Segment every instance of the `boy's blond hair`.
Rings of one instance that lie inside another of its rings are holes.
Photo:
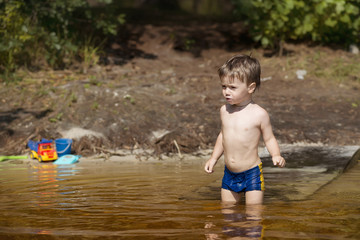
[[[256,88],[260,87],[260,83],[261,68],[260,64],[258,60],[247,55],[236,55],[227,61],[218,69],[218,73],[221,81],[225,78],[228,78],[232,82],[236,78],[243,82],[245,81],[248,87],[252,83],[256,83]]]

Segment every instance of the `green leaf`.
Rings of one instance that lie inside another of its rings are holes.
[[[261,40],[260,39],[264,36],[260,35],[256,35],[252,38],[257,42]]]
[[[346,23],[350,23],[351,21],[350,17],[348,16],[350,15],[342,15],[340,19],[342,22]]]
[[[56,50],[60,50],[61,49],[61,45],[59,44],[55,44],[52,46],[54,46]]]
[[[342,1],[338,1],[336,4],[336,6],[335,10],[337,14],[339,14],[344,11],[345,7],[344,6],[345,3]]]
[[[261,44],[265,47],[269,46],[270,42],[268,38],[264,37],[261,39]]]
[[[328,18],[327,20],[326,18],[325,25],[326,25],[330,27],[334,27],[335,26],[337,22],[334,20],[330,18]]]
[[[317,4],[316,4],[315,8],[315,12],[320,15],[322,15],[324,12],[325,4],[327,4],[323,1],[321,1]]]
[[[125,19],[126,15],[125,14],[121,14],[117,16],[117,21],[121,24],[125,24],[126,20]]]
[[[28,29],[26,25],[22,25],[21,29],[22,29],[23,32],[27,33],[28,31]]]

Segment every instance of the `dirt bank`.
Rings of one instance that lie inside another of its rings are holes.
[[[250,45],[241,31],[236,33],[237,25],[204,24],[186,27],[180,25],[162,26],[147,25],[143,26],[128,26],[106,51],[102,60],[104,64],[87,69],[77,66],[70,70],[32,72],[24,71],[17,73],[24,80],[10,84],[2,84],[1,90],[0,125],[0,151],[2,155],[21,154],[27,151],[26,144],[29,139],[69,137],[74,139],[73,149],[76,154],[89,155],[106,151],[110,152],[116,149],[148,149],[147,154],[172,152],[191,153],[201,149],[212,148],[220,126],[218,111],[223,102],[218,78],[216,74],[217,68],[227,59],[237,53],[251,53],[261,61],[263,71],[261,88],[254,96],[255,101],[269,111],[277,138],[282,143],[292,143],[301,142],[334,145],[358,145],[360,141],[360,93],[359,67],[360,57],[342,50],[291,44],[286,45],[286,57],[269,56],[269,52]],[[296,74],[297,70],[307,70],[304,79],[299,79]]]

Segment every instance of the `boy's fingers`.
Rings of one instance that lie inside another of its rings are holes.
[[[285,163],[285,159],[283,158],[279,158],[281,159],[277,159],[274,161],[273,162],[275,166],[284,167],[286,162]]]
[[[279,160],[279,165],[280,167],[284,167],[285,165],[285,160],[283,158]]]
[[[211,169],[207,166],[205,166],[205,171],[208,173],[212,173],[213,172],[212,169]]]
[[[214,172],[213,171],[213,167],[212,164],[211,164],[208,162],[207,162],[204,167],[205,172],[210,173]]]

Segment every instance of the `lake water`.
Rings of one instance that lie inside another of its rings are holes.
[[[219,162],[213,174],[207,175],[203,170],[204,158],[166,161],[136,162],[102,161],[89,161],[85,158],[81,158],[79,163],[72,165],[56,165],[49,163],[10,161],[0,163],[0,239],[226,239],[230,238],[253,239],[267,238],[312,239],[360,239],[360,191],[358,185],[360,178],[359,164],[332,181],[346,165],[352,154],[356,151],[356,147],[345,148],[339,148],[332,151],[322,148],[289,149],[285,155],[288,161],[288,167],[284,169],[273,168],[268,159],[264,157],[264,171],[266,186],[266,192],[263,206],[247,207],[243,205],[227,206],[220,203],[220,182],[223,172],[223,165]]]

